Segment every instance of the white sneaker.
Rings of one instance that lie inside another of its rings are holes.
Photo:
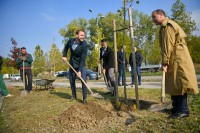
[[[13,97],[14,95],[9,94],[4,97]]]

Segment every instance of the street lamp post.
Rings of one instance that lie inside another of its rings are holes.
[[[98,53],[98,59],[100,59],[100,47],[99,34],[99,21],[102,17],[103,18],[105,17],[101,15],[98,15],[97,19],[96,17],[97,23],[96,22],[97,30],[97,43],[98,49],[97,47]],[[101,65],[102,64],[98,63],[98,77],[101,77]]]

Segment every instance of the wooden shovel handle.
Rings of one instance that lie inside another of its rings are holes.
[[[92,90],[90,88],[82,78],[83,77],[80,77],[78,73],[76,71],[67,60],[65,61],[67,64],[75,73],[81,80],[89,91],[90,91],[91,94],[93,94]]]
[[[162,71],[162,90],[161,94],[162,92],[161,98],[161,102],[164,103],[165,97],[165,71]]]

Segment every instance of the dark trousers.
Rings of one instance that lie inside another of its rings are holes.
[[[26,69],[24,70],[25,80],[25,90],[30,91],[32,91],[32,70],[30,69]],[[23,79],[23,69],[20,69],[20,76],[23,82],[24,82]],[[28,82],[27,80],[28,78]]]
[[[138,78],[138,83],[141,84],[141,77],[140,66],[136,66],[136,70]],[[131,66],[131,73],[132,83],[134,84],[135,83],[134,74],[134,68],[135,67]]]
[[[184,113],[189,114],[189,110],[187,102],[187,93],[183,95],[181,95],[171,96],[172,104],[173,108],[172,109],[172,114],[177,113]]]
[[[69,71],[69,79],[71,87],[72,93],[72,97],[76,98],[77,97],[76,92],[76,83],[75,85],[76,76],[75,72],[71,69]],[[83,99],[87,99],[87,89],[83,82],[82,83],[82,91]],[[86,81],[86,69],[84,66],[81,72],[81,76],[84,81]],[[75,69],[76,71],[78,70],[76,69]]]
[[[120,80],[122,77],[122,86],[124,83],[124,69],[122,68],[118,68],[118,74],[119,72],[118,77],[118,85],[120,84]]]

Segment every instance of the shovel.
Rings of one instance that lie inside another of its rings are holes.
[[[161,93],[161,103],[157,104],[150,105],[152,106],[148,109],[151,111],[161,111],[169,107],[170,106],[170,102],[167,102],[166,104],[165,99],[165,72],[164,70],[162,74],[162,78]]]
[[[70,64],[68,61],[65,61],[67,64],[75,73],[79,78],[80,80],[81,78],[81,80],[89,91],[90,91],[92,97],[99,98],[100,99],[105,97],[102,96],[98,93],[93,93],[93,92],[90,88],[82,78],[83,77],[80,77],[76,71]]]
[[[105,73],[103,72],[102,72],[103,74],[104,80],[107,88],[106,89],[111,92],[113,92],[114,88],[112,86],[111,88],[107,80]],[[103,71],[103,68],[101,64],[102,71]]]
[[[23,80],[24,86],[24,90],[22,90],[20,95],[23,96],[27,96],[27,90],[25,90],[25,75],[24,64],[24,60],[23,63]]]

